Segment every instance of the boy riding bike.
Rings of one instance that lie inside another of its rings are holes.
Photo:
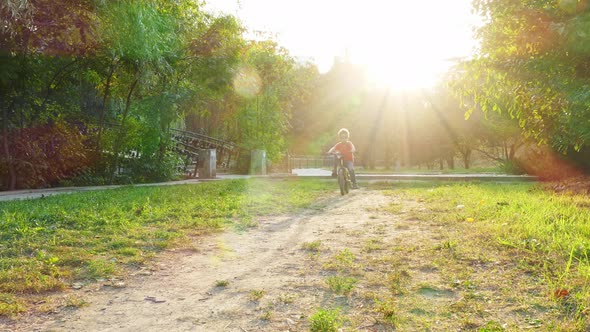
[[[353,183],[352,189],[358,189],[354,169],[354,153],[356,150],[353,144],[349,139],[350,133],[346,128],[343,128],[338,131],[338,137],[340,138],[340,142],[333,146],[328,152],[328,154],[332,154],[339,153],[341,156],[345,166],[349,171],[351,177],[352,185]],[[332,176],[336,176],[336,170],[338,161],[336,157],[333,170]]]

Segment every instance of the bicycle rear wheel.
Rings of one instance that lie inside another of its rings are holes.
[[[338,182],[340,189],[341,195],[344,195],[348,193],[348,188],[345,171],[341,168],[338,171]]]

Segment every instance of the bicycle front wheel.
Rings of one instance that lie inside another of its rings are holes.
[[[344,169],[339,169],[338,172],[338,181],[340,189],[341,195],[344,195],[348,193],[348,185],[346,177],[346,174]]]
[[[346,170],[342,169],[339,169],[338,172],[338,184],[340,187],[340,193],[341,195],[345,195],[348,194],[348,182],[346,178]]]
[[[350,171],[349,173],[348,169],[345,169],[345,175],[346,183],[345,188],[347,193],[349,192],[352,187],[352,183],[350,175]]]

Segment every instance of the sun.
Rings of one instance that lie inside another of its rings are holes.
[[[414,90],[429,89],[435,86],[440,80],[441,75],[448,70],[449,63],[443,60],[431,59],[424,57],[385,53],[384,56],[371,56],[359,61],[367,70],[369,79],[378,86],[391,88],[395,90]]]
[[[396,89],[417,89],[428,88],[435,84],[439,76],[454,63],[448,59],[466,58],[471,56],[477,43],[473,37],[473,29],[482,24],[482,18],[472,12],[472,0],[454,0],[450,1],[432,0],[366,0],[362,2],[334,0],[239,0],[217,0],[208,2],[209,6],[221,9],[231,7],[252,31],[268,31],[276,33],[281,45],[285,46],[297,58],[310,59],[317,64],[320,72],[328,72],[333,65],[335,58],[341,58],[346,53],[350,54],[352,62],[366,68],[370,77],[376,84],[389,86]]]
[[[367,69],[370,78],[378,84],[405,90],[426,89],[434,86],[440,78],[454,63],[453,59],[472,53],[475,43],[473,36],[473,19],[461,12],[469,6],[459,7],[460,1],[447,2],[443,1],[386,1],[374,2],[371,10],[356,16],[359,23],[345,33],[348,51],[352,62],[362,65]]]

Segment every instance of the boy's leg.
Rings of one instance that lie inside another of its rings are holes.
[[[346,161],[345,164],[350,174],[353,187],[353,189],[358,189],[358,185],[357,185],[355,173],[353,163],[352,161]]]

